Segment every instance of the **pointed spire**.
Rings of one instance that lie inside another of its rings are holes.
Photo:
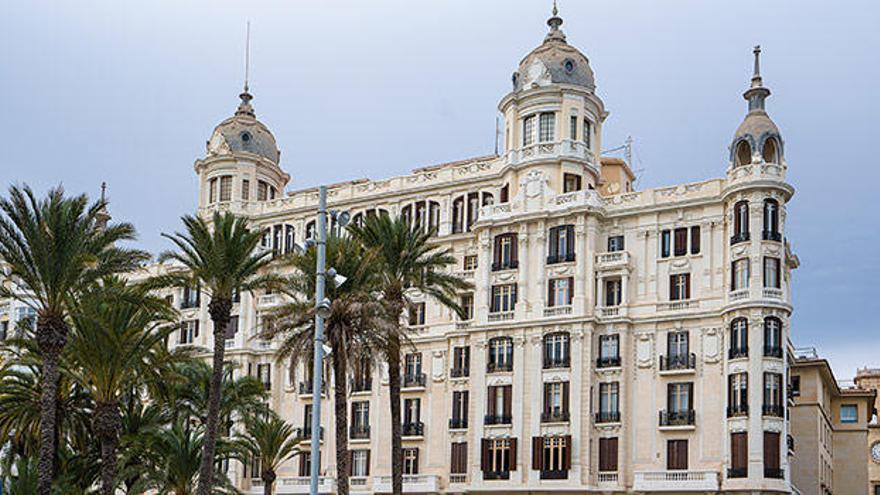
[[[107,206],[108,205],[106,192],[107,188],[106,182],[102,182],[101,186],[100,201],[102,206],[99,212],[97,213],[96,218],[97,225],[99,229],[105,229],[111,218]]]
[[[247,115],[251,117],[255,117],[255,113],[250,102],[254,97],[249,92],[249,71],[250,25],[250,21],[247,21],[246,33],[245,66],[245,74],[243,92],[239,95],[241,102],[235,114],[236,115]]]
[[[760,72],[760,59],[761,49],[760,45],[756,45],[753,50],[754,58],[754,68],[750,86],[743,96],[749,103],[749,112],[758,111],[765,111],[765,100],[770,94],[770,90],[763,86],[763,81]]]
[[[559,29],[563,22],[562,18],[558,14],[557,0],[553,0],[552,16],[547,21],[548,26],[550,27],[550,31],[545,38],[545,42],[550,41],[560,41],[565,42],[565,34]]]

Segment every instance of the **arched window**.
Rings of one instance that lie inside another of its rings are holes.
[[[730,326],[730,340],[729,359],[733,359],[748,356],[748,319],[741,317],[733,320]]]
[[[741,166],[751,164],[752,160],[752,152],[750,144],[747,140],[743,139],[738,142],[736,146],[735,155],[735,166]]]
[[[493,205],[494,203],[494,197],[492,193],[487,192],[483,192],[482,195],[482,203],[481,201],[482,206]]]
[[[764,356],[782,358],[782,323],[780,319],[773,316],[769,316],[764,319]]]
[[[488,345],[488,349],[487,372],[504,371],[512,371],[513,363],[513,340],[509,337],[496,337],[489,340]]]
[[[564,368],[570,366],[570,335],[566,332],[556,332],[545,335],[543,340],[544,348],[543,359],[544,369],[557,368]]]
[[[315,221],[311,221],[306,224],[305,234],[305,238],[308,239],[315,239],[316,229],[316,225]]]
[[[453,202],[452,219],[452,231],[454,234],[464,232],[465,222],[465,205],[464,196],[456,198]]]
[[[764,142],[762,151],[762,155],[764,162],[769,163],[779,163],[778,154],[778,146],[777,141],[774,137],[770,137]]]
[[[781,241],[781,235],[779,232],[779,203],[774,199],[768,199],[770,198],[764,200],[763,220],[763,239],[766,240]]]
[[[748,201],[743,200],[736,203],[734,206],[733,218],[734,224],[733,234],[731,238],[731,244],[735,244],[741,242],[749,240],[749,206]]]

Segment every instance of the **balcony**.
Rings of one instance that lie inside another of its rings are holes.
[[[295,429],[296,437],[305,440],[310,440],[312,437],[312,427],[309,425],[305,425],[307,426],[297,428]],[[324,429],[322,425],[319,429],[319,439],[323,441],[324,435]]]
[[[307,396],[312,394],[314,389],[314,385],[312,379],[307,381],[300,381],[298,385],[298,394]],[[322,381],[322,394],[326,394],[326,382]]]
[[[630,258],[628,251],[615,251],[613,252],[600,253],[596,255],[596,270],[607,270],[629,266]]]
[[[553,411],[549,412],[542,412],[541,417],[541,423],[549,423],[568,422],[570,419],[570,415],[568,411]]]
[[[750,296],[750,292],[748,288],[744,288],[742,289],[733,290],[728,293],[728,300],[730,303],[748,299]]]
[[[780,479],[784,479],[784,470],[780,468],[774,468],[764,467],[764,478]]]
[[[613,306],[603,306],[597,307],[598,313],[600,317],[605,318],[614,318],[619,317],[626,316],[625,308],[619,305],[615,305]]]
[[[785,409],[783,405],[772,405],[764,404],[762,408],[762,414],[765,416],[784,418]]]
[[[714,492],[719,489],[719,477],[717,471],[643,471],[634,473],[633,491],[639,492],[670,491],[678,492],[685,491]]]
[[[664,410],[659,412],[659,427],[670,427],[695,426],[695,410],[689,410],[675,411],[677,410],[667,411]]]
[[[570,356],[565,356],[558,357],[545,356],[543,363],[543,369],[549,369],[570,368]]]
[[[596,366],[598,369],[620,367],[622,363],[620,356],[610,356],[608,357],[601,357],[597,358],[596,362]]]
[[[732,235],[730,239],[730,245],[734,245],[743,242],[750,241],[750,232],[742,232]]]
[[[188,301],[186,300],[182,300],[180,304],[180,309],[190,309],[197,308],[201,305],[199,300],[192,300]]]
[[[490,415],[488,414],[484,416],[484,425],[508,425],[512,424],[512,416],[508,414],[509,415]]]
[[[589,148],[585,142],[579,140],[561,139],[563,140],[552,142],[538,142],[530,144],[518,149],[512,149],[506,153],[505,157],[508,164],[514,165],[536,160],[558,159],[563,156],[586,162],[588,167],[596,168],[596,157],[593,151]]]
[[[449,420],[449,429],[453,430],[468,429],[468,423],[467,418],[453,418]]]
[[[371,388],[372,380],[356,380],[352,382],[351,389],[351,393],[366,392],[370,392]]]
[[[575,262],[575,252],[566,253],[555,255],[551,255],[547,256],[546,263],[548,265],[560,263],[571,262]]]
[[[657,311],[680,311],[699,308],[699,300],[678,300],[660,303],[659,302],[656,306]]]
[[[746,467],[744,468],[728,468],[727,473],[727,478],[731,479],[732,478],[744,478],[748,477],[748,468]]]
[[[403,475],[403,493],[439,493],[439,477],[436,475],[418,474],[420,475]],[[392,476],[380,476],[375,478],[372,493],[392,493]]]
[[[453,378],[463,378],[469,376],[469,367],[453,367],[450,371],[450,376]]]
[[[782,346],[775,346],[769,345],[771,346],[764,346],[764,356],[767,357],[782,358],[783,354]]]
[[[512,361],[507,361],[499,363],[493,362],[489,362],[487,365],[487,373],[506,372],[513,372],[513,365]]]
[[[276,306],[280,304],[281,300],[280,296],[277,294],[266,294],[258,297],[257,300],[257,307],[261,309],[263,308],[267,308]]]
[[[518,268],[518,260],[511,260],[506,262],[493,262],[491,267],[492,271],[512,270]]]
[[[691,371],[695,370],[696,364],[696,358],[694,353],[687,354],[676,354],[668,356],[660,356],[660,371],[663,372],[686,371]]]
[[[608,423],[620,423],[620,411],[601,411],[596,413],[595,414],[595,423],[599,424]]]
[[[618,484],[619,476],[617,472],[599,472],[597,476],[597,480],[599,484]]]
[[[748,416],[749,412],[749,408],[747,404],[738,404],[727,407],[727,418],[736,417]]]
[[[508,311],[502,311],[490,312],[488,316],[488,322],[496,322],[513,320],[515,317],[515,311],[512,310]]]
[[[488,481],[489,480],[510,480],[510,471],[483,471],[483,479]]]
[[[762,239],[766,241],[770,241],[781,242],[782,240],[782,236],[780,232],[772,231],[768,231],[764,230],[762,233]]]
[[[276,493],[282,494],[306,494],[310,493],[310,477],[305,476],[303,477],[286,477],[278,478],[275,484]],[[318,494],[331,494],[336,492],[336,481],[334,477],[319,477],[318,484]],[[263,493],[262,488],[259,493]]]
[[[728,354],[728,359],[731,360],[743,358],[748,358],[748,347],[730,347]]]
[[[776,288],[763,288],[762,297],[765,299],[776,299],[783,300],[783,293],[782,289]]]
[[[424,436],[424,423],[420,421],[415,422],[405,422],[402,426],[402,435],[404,436],[415,437]]]
[[[409,373],[404,375],[401,379],[401,384],[402,388],[424,388],[426,385],[426,373],[415,373],[409,374]]]
[[[467,483],[467,475],[465,474],[450,474],[449,477],[449,483],[452,484],[462,484]]]
[[[363,425],[355,424],[350,427],[350,438],[354,440],[363,439],[370,439],[370,425]]]
[[[563,480],[568,479],[568,470],[540,470],[540,479],[545,480]]]
[[[563,305],[561,306],[556,306],[545,308],[543,312],[544,317],[550,317],[570,315],[572,312],[572,305]]]

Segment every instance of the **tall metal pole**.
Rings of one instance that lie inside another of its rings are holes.
[[[325,266],[327,233],[326,186],[321,186],[319,190],[319,200],[317,230],[317,256],[315,302],[316,307],[314,340],[312,422],[311,428],[310,481],[310,495],[318,495],[318,491],[320,460],[320,435],[321,401],[323,361],[324,320],[318,313],[317,309],[322,303],[325,297]]]

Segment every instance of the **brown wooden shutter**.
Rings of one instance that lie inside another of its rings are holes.
[[[368,477],[370,474],[370,467],[371,461],[370,450],[366,450],[366,468],[365,472]]]
[[[567,249],[566,251],[569,256],[573,255],[575,251],[574,226],[569,225],[565,227],[567,231],[567,235],[566,239],[567,243]]]
[[[563,413],[567,415],[569,412],[570,397],[569,399],[570,387],[569,382],[563,382],[562,389],[562,405]]]
[[[487,415],[492,416],[496,415],[495,399],[496,399],[497,390],[496,386],[489,386],[488,389]]]
[[[510,444],[510,454],[509,452],[510,460],[510,471],[516,471],[517,463],[517,438],[512,438],[509,440]]]
[[[617,450],[618,440],[615,436],[614,438],[600,438],[599,467],[599,471],[610,472],[617,471]]]
[[[414,459],[414,465],[413,474],[418,474],[419,472],[419,450],[421,450],[417,448],[413,448],[415,454]]]
[[[490,460],[490,439],[481,439],[481,457],[480,461],[481,471],[486,472],[490,470],[491,463]]]
[[[514,234],[509,234],[511,238],[511,263],[518,263],[518,247],[517,234],[513,233]]]
[[[685,299],[690,299],[691,297],[691,278],[689,273],[682,275],[684,276],[685,284]]]
[[[688,470],[688,444],[687,440],[669,440],[667,444],[667,469],[672,470]]]
[[[462,394],[462,402],[460,415],[459,419],[463,420],[467,420],[468,416],[469,408],[469,391],[463,391]]]
[[[776,432],[764,432],[764,443],[763,447],[764,453],[764,465],[765,469],[779,469],[780,463],[780,450],[779,446],[780,440],[780,434]]]
[[[501,261],[501,241],[503,237],[502,235],[495,236],[494,243],[493,258],[493,262],[496,266],[500,267]]]
[[[745,432],[731,433],[731,451],[732,469],[747,469],[747,433]]]
[[[543,451],[543,437],[539,436],[533,436],[532,439],[532,469],[535,470],[539,470],[539,471],[543,469],[543,461],[542,457]]]
[[[674,275],[670,275],[669,280],[669,301],[676,300],[675,286],[676,278],[676,276]]]
[[[701,246],[700,245],[701,240],[700,237],[700,226],[692,226],[691,229],[691,243],[690,250],[691,254],[699,254]]]
[[[688,397],[687,410],[691,410],[694,409],[695,400],[694,395],[694,386],[693,382],[691,382],[687,384],[688,390]]]
[[[504,410],[503,414],[506,416],[512,416],[512,386],[508,385],[503,387],[503,394]]]
[[[573,446],[572,441],[572,436],[567,434],[564,438],[565,444],[563,458],[563,470],[571,470],[571,462]]]
[[[543,383],[543,413],[549,415],[550,411],[551,385],[550,383]]]
[[[547,295],[548,307],[552,307],[556,306],[555,295],[555,279],[551,279],[547,281]]]
[[[555,227],[550,229],[549,242],[549,256],[554,258],[558,256],[558,239],[559,231],[557,227]]]
[[[574,277],[568,277],[568,284],[569,288],[568,293],[568,299],[565,304],[567,305],[571,305],[572,304],[574,289]]]

